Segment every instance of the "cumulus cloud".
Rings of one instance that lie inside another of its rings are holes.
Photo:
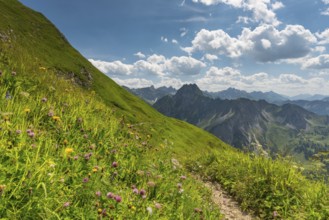
[[[324,54],[316,57],[310,58],[303,62],[302,67],[302,68],[307,69],[329,69],[329,54]]]
[[[277,26],[282,22],[278,21],[278,20],[274,11],[284,7],[283,3],[278,1],[271,4],[271,0],[193,0],[193,2],[197,3],[201,3],[207,5],[207,6],[219,4],[225,4],[231,6],[235,8],[242,9],[247,11],[251,11],[253,14],[252,21],[270,24]]]
[[[324,31],[319,33],[318,31],[316,34],[317,38],[318,36],[319,42],[320,45],[329,44],[329,28],[325,30]]]
[[[211,31],[204,29],[198,32],[192,42],[192,47],[181,48],[186,52],[190,54],[199,51],[219,55],[224,55],[233,58],[241,57],[243,55],[253,57],[256,61],[265,62],[272,62],[283,59],[303,57],[304,56],[311,52],[312,48],[317,41],[316,37],[311,32],[300,25],[288,25],[282,30],[278,30],[275,26],[263,24],[252,30],[248,28],[244,28],[241,34],[236,37],[232,37],[224,31],[220,29]]]
[[[277,76],[271,75],[265,72],[254,73],[250,75],[246,75],[241,72],[237,69],[229,67],[220,68],[216,67],[211,67],[202,78],[195,80],[195,83],[197,83],[201,89],[211,91],[218,91],[226,89],[230,87],[234,87],[240,89],[248,91],[274,91],[282,94],[291,95],[291,96],[307,92],[310,93],[317,93],[319,88],[327,88],[329,85],[329,81],[324,77],[328,77],[328,74],[325,74],[308,77],[303,77],[296,74],[291,73],[287,73],[281,74]]]
[[[294,74],[281,74],[279,77],[279,81],[280,83],[291,84],[305,84],[308,82],[301,77]]]
[[[133,65],[127,64],[125,64],[120,61],[109,62],[98,60],[89,59],[90,62],[97,68],[102,72],[111,75],[131,75],[133,72]]]
[[[205,59],[211,62],[216,61],[214,60],[218,60],[218,56],[217,55],[209,54],[205,54],[202,59],[202,60],[206,60]]]
[[[322,14],[323,15],[329,16],[329,8],[328,8],[320,13]],[[322,2],[326,5],[328,5],[329,4],[329,0],[322,0]]]
[[[142,52],[138,52],[133,55],[139,58],[142,59],[144,59],[146,57]]]
[[[151,80],[136,78],[124,79],[116,78],[112,78],[114,81],[120,85],[129,87],[130,88],[139,88],[148,87],[154,84]]]
[[[178,44],[178,41],[176,39],[172,39],[172,43],[174,44]]]
[[[161,76],[190,75],[196,75],[200,73],[202,69],[206,67],[206,64],[192,57],[182,56],[178,57],[174,56],[168,59],[161,55],[153,54],[145,60],[139,60],[132,64],[126,64],[119,61],[108,62],[90,59],[89,61],[96,67],[103,72],[111,76],[128,75],[142,76],[145,75]]]

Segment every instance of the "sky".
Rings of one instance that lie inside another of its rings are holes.
[[[171,86],[178,88],[187,83],[196,83],[202,90],[219,91],[231,87],[248,91],[272,91],[289,96],[307,93],[329,95],[329,0],[163,0],[49,0],[45,1],[27,0],[19,0],[24,4],[42,13],[59,28],[73,46],[95,66],[119,84],[135,88],[150,86]]]

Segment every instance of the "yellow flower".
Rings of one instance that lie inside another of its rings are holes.
[[[30,111],[30,109],[29,108],[25,108],[24,111],[25,113],[29,113]]]
[[[65,154],[68,155],[69,155],[73,152],[74,152],[73,148],[66,148],[65,150]]]
[[[98,168],[96,167],[95,166],[92,170],[94,173],[98,171]]]
[[[39,67],[39,70],[41,70],[45,71],[47,69],[44,67]]]
[[[52,119],[56,121],[60,121],[60,117],[58,116],[53,116]]]

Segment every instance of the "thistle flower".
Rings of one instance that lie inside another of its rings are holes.
[[[63,208],[64,206],[65,208],[70,206],[70,202],[66,202],[63,204]]]
[[[114,196],[112,192],[108,192],[106,196],[108,196],[106,197],[110,199],[114,198]]]
[[[157,209],[161,209],[162,207],[163,206],[159,203],[155,203],[155,208]]]
[[[186,180],[187,177],[183,175],[180,177],[182,180]]]
[[[16,134],[21,134],[23,132],[20,130],[16,130]]]
[[[146,195],[146,191],[143,189],[141,189],[139,193],[139,194],[143,196],[144,195]]]
[[[28,133],[28,135],[30,138],[34,138],[35,137],[35,133],[31,131],[32,132]]]
[[[117,162],[113,162],[112,164],[112,168],[113,166],[114,168],[118,167],[118,163]]]
[[[139,194],[139,192],[137,188],[134,188],[133,191],[133,193],[138,194]]]
[[[94,194],[96,194],[96,196],[100,197],[101,196],[101,192],[99,191],[98,191]]]
[[[117,201],[116,202],[120,203],[122,200],[122,198],[118,195],[117,195],[113,198]]]
[[[53,117],[54,115],[55,114],[53,110],[49,110],[48,115],[49,117]]]
[[[90,153],[85,154],[84,156],[85,160],[89,160],[92,155],[91,151]]]
[[[47,102],[47,98],[45,97],[44,97],[40,100],[43,102]]]
[[[85,183],[89,182],[89,177],[88,179],[87,177],[83,179],[84,184]]]

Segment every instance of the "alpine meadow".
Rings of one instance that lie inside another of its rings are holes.
[[[0,0],[0,203],[0,219],[184,219],[226,219],[220,208],[214,201],[212,189],[206,187],[205,182],[217,183],[236,200],[242,210],[248,212],[257,219],[329,219],[329,189],[327,183],[320,178],[308,178],[303,173],[303,165],[283,157],[272,158],[250,153],[245,153],[225,143],[212,134],[186,122],[163,115],[141,99],[130,93],[96,68],[73,47],[59,30],[42,14],[34,11],[16,0]]]

